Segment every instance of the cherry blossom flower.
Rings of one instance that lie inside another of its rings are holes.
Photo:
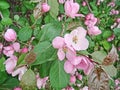
[[[14,49],[11,45],[9,46],[3,47],[4,49],[3,50],[3,54],[7,56],[12,56],[14,53]]]
[[[58,49],[57,55],[58,55],[59,60],[61,60],[65,59],[65,57],[69,59],[71,59],[75,57],[76,55],[76,53],[74,49],[70,47],[66,46],[64,39],[64,38],[57,36],[59,37],[54,38],[52,42],[53,47]]]
[[[81,14],[77,14],[79,10],[80,7],[78,3],[74,2],[72,1],[74,0],[67,0],[65,3],[64,10],[65,8],[65,14],[70,17],[73,18],[75,18],[77,16],[83,17],[85,16]]]
[[[20,50],[20,43],[16,42],[12,44],[12,46],[16,52],[19,52]]]
[[[94,65],[90,62],[89,58],[88,58],[84,56],[79,56],[79,59],[81,59],[81,62],[75,67],[78,69],[82,69],[87,76],[94,67]]]
[[[102,33],[100,29],[96,26],[90,26],[92,27],[87,27],[88,31],[88,34],[91,35],[98,35]]]
[[[39,73],[36,77],[37,81],[37,85],[38,89],[45,88],[46,82],[47,84],[48,77],[40,78],[39,75]]]
[[[65,38],[65,44],[66,42],[67,46],[71,46],[70,47],[72,46],[75,50],[86,50],[88,48],[89,44],[89,43],[85,36],[86,36],[86,31],[83,27],[79,27],[75,29],[69,34],[66,34],[64,38]]]
[[[15,41],[17,36],[15,31],[12,29],[7,29],[7,30],[4,35],[5,40],[9,42],[14,41]]]
[[[27,68],[28,67],[24,66],[22,67],[21,67],[13,71],[12,74],[13,77],[17,75],[19,75],[18,79],[21,80],[23,75],[27,70]]]
[[[79,90],[89,90],[88,87],[89,86],[85,86],[81,89]]]
[[[50,10],[50,6],[46,3],[42,3],[42,12],[48,12]]]
[[[16,68],[17,61],[17,57],[16,56],[12,56],[9,58],[4,62],[6,70],[8,74],[12,74],[12,71],[13,73],[15,66]]]
[[[90,12],[87,16],[86,14],[85,21],[85,25],[87,25],[89,27],[94,26],[97,22],[97,18],[93,16],[95,15],[91,13]]]

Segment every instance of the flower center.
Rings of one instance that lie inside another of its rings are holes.
[[[72,39],[75,44],[76,44],[78,40],[77,36],[74,36],[73,39]]]
[[[63,47],[64,54],[65,53],[68,51],[67,47]]]

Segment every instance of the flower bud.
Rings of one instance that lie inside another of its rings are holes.
[[[14,88],[14,90],[23,90],[19,87],[15,87],[17,88]]]
[[[9,29],[5,32],[4,36],[5,40],[9,42],[14,41],[15,41],[17,36],[15,31],[13,29]]]
[[[25,47],[21,49],[21,53],[27,53],[28,52],[28,48],[26,47]]]
[[[50,10],[50,6],[46,3],[42,3],[42,12],[48,12]]]

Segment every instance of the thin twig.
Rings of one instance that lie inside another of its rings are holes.
[[[85,0],[86,3],[90,12],[92,13],[92,10],[88,2],[88,0]]]

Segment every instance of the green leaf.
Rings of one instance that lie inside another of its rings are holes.
[[[9,9],[3,9],[5,10],[1,10],[3,17],[6,18],[6,17],[9,18],[10,14]]]
[[[1,0],[0,3],[0,10],[6,9],[10,7],[10,6],[8,2],[4,1]]]
[[[43,78],[47,76],[49,76],[50,69],[52,65],[52,62],[47,62],[42,64],[41,64],[39,72],[40,73],[40,77]]]
[[[56,60],[54,64],[53,62],[53,64],[50,71],[50,83],[53,88],[60,89],[66,87],[68,85],[70,77],[70,75],[65,72],[64,69],[64,61],[62,61]]]
[[[5,65],[3,63],[5,62],[5,58],[3,56],[0,60],[0,71],[5,71]]]
[[[102,44],[105,49],[105,50],[109,51],[110,50],[112,46],[108,41],[104,40],[102,43]]]
[[[32,29],[28,27],[25,27],[21,28],[21,29],[18,33],[19,40],[24,41],[26,41],[30,39],[32,35]]]
[[[40,41],[47,41],[45,40],[50,41],[51,41],[57,36],[59,36],[62,31],[62,26],[60,22],[53,22],[55,23],[50,23],[45,25],[42,29],[37,37]]]
[[[7,78],[7,73],[4,71],[0,71],[0,84],[2,84],[8,77]]]
[[[4,25],[11,25],[12,23],[12,19],[7,17],[4,18],[3,17],[1,23]]]
[[[48,4],[50,5],[50,11],[49,11],[51,16],[55,19],[57,19],[58,14],[59,10],[59,4],[57,0],[48,0]]]
[[[116,28],[112,31],[114,31],[115,36],[119,36],[120,34],[120,28]]]
[[[28,9],[33,10],[34,9],[34,5],[31,3],[29,2],[31,1],[23,1],[23,5]]]
[[[93,59],[94,60],[99,63],[101,64],[104,59],[107,55],[105,51],[96,51],[91,54],[91,55]]]
[[[10,77],[10,78],[7,79],[4,83],[0,85],[0,90],[10,90],[14,88],[15,87],[19,86],[19,82],[18,79]]]
[[[34,47],[34,51],[37,55],[36,60],[33,64],[34,65],[36,65],[44,63],[48,61],[56,60],[57,58],[56,50],[52,47],[51,43],[47,41],[42,42],[38,43],[39,44]]]
[[[36,80],[34,72],[30,69],[29,70],[25,72],[25,73],[22,77],[20,84],[20,85],[22,89],[23,90],[35,90],[36,86]]]
[[[107,39],[108,38],[112,35],[112,31],[108,30],[106,31],[104,31],[102,35],[103,37],[103,39]]]
[[[25,64],[25,60],[24,59],[26,55],[27,54],[21,54],[19,57],[18,62],[17,60],[17,65],[20,65]]]
[[[107,74],[112,77],[115,76],[116,76],[117,72],[117,69],[112,65],[108,65],[110,66],[102,66]]]

